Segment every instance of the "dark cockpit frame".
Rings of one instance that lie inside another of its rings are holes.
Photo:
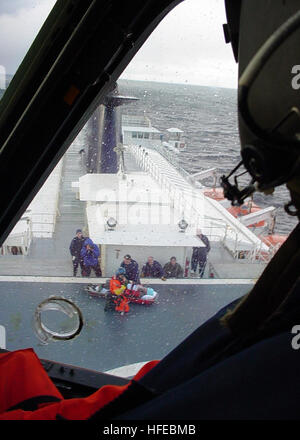
[[[147,0],[142,2],[117,0],[58,0],[16,73],[0,102],[0,183],[2,190],[0,201],[0,245],[3,243],[33,198],[97,106],[101,104],[109,91],[113,89],[118,78],[145,41],[159,23],[169,11],[183,0]],[[43,361],[44,367],[65,396],[85,396],[106,383],[125,384],[127,380],[106,375],[94,375],[78,368],[47,361]],[[227,0],[226,4],[228,19],[228,24],[224,27],[226,42],[231,41],[235,58],[238,53],[238,29],[240,2]]]

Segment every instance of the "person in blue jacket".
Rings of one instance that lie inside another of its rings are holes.
[[[131,258],[132,257],[128,254],[124,256],[124,259],[122,263],[121,262],[121,267],[125,268],[126,273],[125,275],[127,279],[131,281],[136,284],[140,284],[139,271],[139,267],[137,262]]]
[[[100,267],[98,257],[99,259],[100,254],[99,247],[95,244],[93,242],[90,238],[88,238],[84,241],[83,246],[81,252],[81,257],[83,261],[83,265],[84,267],[83,272],[83,276],[90,276],[92,268],[94,270],[96,277],[100,277],[102,276],[102,272]]]

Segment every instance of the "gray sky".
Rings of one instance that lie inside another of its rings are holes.
[[[139,79],[143,72],[145,79],[150,80],[228,87],[236,88],[237,84],[237,68],[230,45],[225,44],[222,25],[226,20],[224,0],[186,0],[169,13],[152,34],[123,74],[123,78],[134,79]]]
[[[4,66],[6,73],[10,74],[15,72],[18,67],[47,16],[55,3],[55,0],[0,0],[0,65]]]
[[[156,29],[123,73],[122,78],[142,80],[158,81],[228,87],[237,87],[237,66],[234,60],[230,45],[225,45],[222,24],[226,22],[224,0],[186,0],[170,13]],[[0,66],[4,66],[7,73],[14,73],[46,17],[55,3],[55,0],[0,0],[0,7]]]

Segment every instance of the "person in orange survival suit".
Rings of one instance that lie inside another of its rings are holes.
[[[128,280],[125,276],[125,268],[120,267],[113,276],[110,281],[109,286],[110,292],[107,294],[106,299],[105,311],[113,309],[123,314],[129,312],[129,301],[127,297],[122,293],[125,293]]]
[[[129,306],[129,301],[128,297],[125,296],[127,295],[122,295],[122,292],[118,297],[116,301],[117,301],[117,306],[116,304],[115,310],[121,313],[121,314],[128,313],[130,309]],[[124,290],[121,291],[124,292]],[[126,286],[121,286],[124,287]]]

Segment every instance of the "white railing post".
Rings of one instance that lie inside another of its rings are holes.
[[[227,223],[225,226],[225,232],[223,240],[223,244],[225,245],[227,237],[228,227]]]
[[[233,231],[235,232],[235,241],[234,250],[234,254],[237,255],[237,248],[238,236],[237,231]]]

